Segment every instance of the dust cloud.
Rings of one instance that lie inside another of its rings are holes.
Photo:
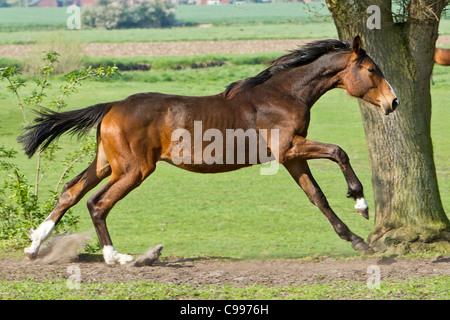
[[[49,240],[48,244],[40,250],[36,260],[36,262],[47,264],[60,264],[69,263],[77,260],[78,255],[87,245],[92,239],[92,231],[78,234],[62,235],[58,235]]]
[[[152,248],[152,247],[147,250],[144,254],[140,256],[135,260],[133,265],[137,267],[148,266],[152,265],[155,261],[157,261],[160,255],[163,248],[163,245],[160,244]]]
[[[73,262],[77,260],[79,255],[91,241],[93,232],[89,231],[84,233],[65,235],[57,235],[50,239],[45,247],[41,248],[35,262],[41,264],[64,264]],[[139,256],[131,263],[128,266],[140,267],[153,265],[153,263],[159,259],[164,245],[158,245],[154,247],[151,247],[143,254]]]

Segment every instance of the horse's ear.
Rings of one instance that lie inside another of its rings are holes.
[[[362,43],[361,39],[359,35],[358,35],[353,39],[353,43],[352,48],[353,52],[357,55],[359,55],[361,49]]]

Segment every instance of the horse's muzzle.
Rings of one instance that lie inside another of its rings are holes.
[[[391,113],[395,111],[395,110],[399,105],[399,100],[396,96],[392,101],[391,103],[390,103],[385,100],[385,102],[380,105],[382,110],[385,115],[389,115]]]

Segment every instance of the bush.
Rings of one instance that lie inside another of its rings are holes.
[[[99,7],[86,8],[83,14],[83,23],[88,26],[96,28],[116,29],[127,28],[146,28],[169,27],[175,24],[174,3],[172,0],[102,0]]]
[[[27,183],[26,179],[17,166],[11,162],[17,152],[13,150],[7,150],[4,146],[0,146],[0,171],[7,173],[7,177],[0,186],[0,248],[7,249],[20,248],[26,245],[29,241],[28,235],[31,229],[36,228],[46,217],[56,203],[58,198],[57,193],[53,191],[51,196],[43,205],[39,205],[38,198],[34,191],[34,186]],[[55,233],[63,233],[70,229],[75,228],[79,218],[69,214],[62,219],[55,229]]]
[[[55,142],[44,151],[38,151],[36,155],[37,164],[34,184],[28,183],[26,177],[14,162],[17,151],[0,146],[0,249],[16,249],[25,246],[29,241],[28,235],[30,230],[38,226],[52,210],[58,200],[60,189],[75,163],[85,159],[94,157],[96,149],[96,140],[95,135],[88,135],[80,144],[79,148],[75,151],[66,155],[63,161],[65,168],[56,184],[54,190],[49,190],[51,195],[45,201],[38,201],[39,187],[47,169],[56,161],[55,151],[59,149]],[[32,108],[39,110],[50,109],[58,112],[66,106],[65,98],[72,94],[76,94],[79,86],[88,79],[112,77],[119,74],[116,67],[105,67],[101,66],[95,69],[88,67],[84,67],[66,74],[67,83],[61,86],[55,98],[47,99],[46,91],[52,87],[51,77],[58,68],[59,56],[58,52],[44,52],[41,63],[36,72],[39,77],[34,80],[35,88],[28,97],[22,98],[20,92],[23,87],[27,86],[27,82],[21,78],[21,73],[16,66],[0,68],[0,80],[7,81],[7,89],[17,97],[18,106],[23,118],[23,123],[27,126],[31,125],[27,115],[27,109]],[[63,233],[75,228],[79,218],[70,214],[70,210],[57,225],[54,232]]]

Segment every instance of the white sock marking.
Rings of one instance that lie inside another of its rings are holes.
[[[110,265],[117,264],[121,264],[121,265],[125,264],[134,260],[133,256],[122,254],[115,250],[113,246],[104,246],[102,249],[103,254],[105,262]]]
[[[365,198],[364,197],[356,199],[356,203],[354,207],[356,210],[360,211],[364,210],[368,208],[368,204]]]
[[[32,243],[29,248],[24,249],[25,253],[32,255],[36,254],[39,249],[41,245],[49,236],[53,230],[55,226],[54,222],[50,220],[49,221],[45,221],[39,225],[39,227],[31,233],[30,237],[32,241]]]

